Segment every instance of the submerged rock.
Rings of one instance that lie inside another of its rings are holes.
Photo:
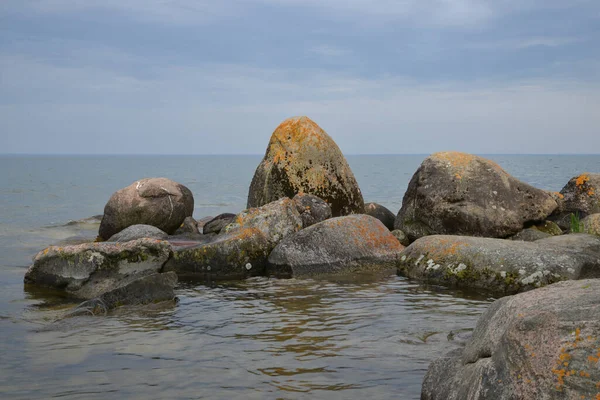
[[[494,162],[474,155],[455,152],[434,153],[426,158],[413,176],[404,197],[402,206],[396,218],[395,228],[403,230],[412,241],[424,236],[436,234],[453,234],[460,235],[503,238],[518,233],[530,222],[545,220],[558,206],[555,200],[545,191],[535,188],[512,177]]]
[[[322,199],[316,196],[308,194],[299,193],[292,199],[294,202],[302,220],[302,227],[305,228],[307,227],[323,221],[332,217],[331,207]]]
[[[229,224],[235,219],[236,215],[229,213],[223,213],[213,218],[205,223],[203,227],[203,233],[208,234],[212,233],[219,234],[223,228]]]
[[[92,243],[64,247],[52,246],[35,255],[33,264],[25,274],[25,283],[55,288],[66,291],[71,296],[82,299],[90,299],[98,297],[107,292],[124,286],[139,278],[159,272],[171,254],[171,247],[168,242],[151,239],[141,239],[121,244],[112,242]]]
[[[286,277],[299,277],[340,274],[350,274],[360,272],[376,272],[394,268],[398,255],[403,248],[398,241],[380,221],[367,215],[354,215],[334,218],[315,224],[283,239],[272,252],[269,257],[267,271],[271,275]]]
[[[391,211],[385,207],[379,204],[373,202],[365,204],[365,214],[369,215],[381,221],[390,231],[394,230],[395,215]]]
[[[326,201],[331,207],[333,217],[364,212],[364,201],[357,182],[343,154],[331,137],[309,118],[304,116],[290,118],[282,122],[273,133],[262,161],[257,168],[251,183],[248,196],[248,208],[259,207],[283,197],[293,198],[298,193],[312,194]]]
[[[525,293],[500,299],[493,303],[479,320],[471,338],[463,349],[454,350],[431,364],[423,382],[421,399],[428,400],[563,399],[596,399],[599,392],[600,372],[599,364],[600,334],[600,279],[563,282]]]
[[[106,242],[127,242],[129,241],[143,238],[160,239],[162,240],[168,237],[167,233],[155,227],[150,225],[136,224],[137,225],[132,225],[126,228],[114,235],[109,238]]]
[[[173,234],[180,226],[186,217],[191,216],[194,208],[194,200],[191,191],[185,186],[166,178],[146,178],[138,181],[129,186],[114,193],[109,200],[104,209],[104,214],[99,230],[99,236],[105,240],[131,225],[142,224],[155,226],[168,234]]]
[[[430,283],[486,290],[498,294],[510,294],[532,289],[559,281],[589,278],[600,278],[600,238],[589,234],[555,236],[531,242],[521,242],[500,239],[437,235],[420,238],[404,250],[400,256],[398,270],[399,274]]]
[[[264,272],[267,258],[272,247],[269,241],[259,229],[250,227],[244,227],[229,233],[224,233],[213,237],[202,243],[187,242],[173,243],[174,253],[170,260],[165,264],[164,271],[174,271],[181,277],[203,280],[216,280],[239,279],[260,275]]]

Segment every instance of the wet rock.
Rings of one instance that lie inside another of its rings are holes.
[[[424,236],[436,234],[454,234],[459,235],[504,238],[516,234],[532,222],[545,220],[558,206],[555,200],[545,191],[535,188],[512,177],[494,162],[474,155],[455,152],[444,152],[434,154],[426,158],[413,176],[404,197],[402,206],[396,218],[395,228],[403,230],[412,241]]]
[[[367,215],[354,215],[334,218],[313,225],[283,239],[272,252],[269,257],[267,270],[268,274],[283,277],[299,277],[383,271],[394,268],[398,255],[403,248],[398,241],[380,221]]]
[[[392,235],[394,235],[402,245],[406,247],[407,246],[411,243],[405,233],[401,230],[396,229],[391,231]]]
[[[167,233],[155,227],[150,225],[136,224],[137,225],[132,225],[124,229],[118,233],[110,237],[106,242],[127,242],[133,240],[144,238],[160,239],[162,240],[168,237]]]
[[[99,224],[104,216],[101,214],[99,215],[94,215],[94,216],[78,220],[70,221],[69,222],[65,224],[65,226],[84,225],[90,224],[92,225]]]
[[[304,116],[290,118],[282,122],[272,134],[265,156],[257,168],[250,187],[248,197],[248,208],[259,207],[283,197],[293,198],[298,193],[312,194],[326,201],[331,207],[333,217],[364,212],[364,201],[356,180],[343,154],[331,137],[309,118]]]
[[[500,295],[516,293],[547,285],[558,281],[591,278],[600,278],[600,238],[589,234],[554,236],[532,242],[524,242],[499,239],[437,235],[420,238],[405,249],[400,256],[398,270],[399,274],[429,283],[485,290]]]
[[[267,204],[261,207],[248,209],[243,211],[235,217],[233,221],[222,230],[225,232],[230,233],[243,228],[256,228],[266,237],[272,247],[271,249],[285,237],[303,228],[303,223],[294,201],[288,198],[283,198]]]
[[[187,187],[166,178],[146,178],[138,181],[129,186],[114,193],[109,200],[104,209],[104,215],[99,230],[100,237],[107,239],[131,225],[139,224],[152,225],[171,235],[180,227],[185,218],[192,215],[194,204],[193,195]]]
[[[531,242],[550,237],[553,235],[543,232],[534,228],[528,228],[510,237],[511,240]]]
[[[301,218],[303,228],[316,224],[332,217],[331,207],[323,200],[316,196],[302,193],[296,195],[293,199]]]
[[[203,243],[185,242],[173,242],[174,252],[170,260],[165,264],[164,271],[175,271],[179,277],[191,278],[201,280],[216,280],[241,279],[262,274],[266,265],[266,261],[272,246],[266,237],[259,229],[251,227],[244,227],[228,233],[222,233]]]
[[[70,312],[68,316],[87,315],[100,315],[105,314],[109,311],[121,306],[128,305],[143,305],[165,301],[175,300],[174,289],[177,283],[177,275],[173,272],[166,273],[156,273],[136,279],[114,289],[108,291],[93,299],[83,302]]]
[[[600,346],[600,279],[589,280],[562,282],[540,289],[500,299],[493,303],[479,320],[471,338],[464,348],[460,348],[433,362],[430,366],[423,382],[421,400],[542,399],[593,399],[597,397],[600,375],[598,350]]]
[[[390,210],[383,206],[379,204],[373,202],[365,204],[365,214],[369,215],[381,221],[390,231],[394,231],[394,226],[395,216]]]
[[[224,227],[231,223],[235,219],[236,215],[229,213],[223,213],[213,218],[204,224],[203,229],[203,233],[208,234],[212,233],[219,234]]]
[[[52,246],[35,255],[33,264],[25,274],[25,283],[55,288],[66,291],[71,296],[82,299],[90,299],[101,296],[102,294],[128,284],[144,276],[159,272],[171,254],[171,247],[168,242],[152,239],[140,239],[121,244],[112,242],[92,243],[64,247]]]
[[[600,213],[595,213],[588,216],[581,220],[581,224],[585,233],[596,235],[600,235]]]
[[[192,217],[186,217],[183,222],[181,226],[176,230],[174,234],[176,235],[187,234],[197,234],[199,233],[197,225],[197,221]]]

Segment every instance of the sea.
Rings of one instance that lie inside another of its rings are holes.
[[[45,247],[77,237],[95,238],[99,222],[87,218],[103,213],[103,207],[113,192],[145,177],[167,177],[187,186],[194,193],[196,218],[244,210],[251,178],[262,156],[257,155],[205,156],[53,156],[1,155],[0,164],[0,399],[319,399],[419,399],[422,380],[431,361],[464,343],[480,315],[494,299],[484,294],[422,284],[394,275],[370,279],[334,281],[328,280],[256,278],[241,281],[206,284],[181,281],[176,291],[179,301],[175,304],[142,308],[124,308],[104,316],[83,316],[65,319],[61,316],[76,303],[50,290],[24,289],[23,277],[34,255]],[[397,213],[410,178],[427,155],[360,155],[347,157],[367,202],[377,202]],[[584,172],[600,172],[600,155],[486,155],[514,176],[541,189],[560,191],[570,178]]]

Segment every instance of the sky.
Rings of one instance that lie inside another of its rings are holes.
[[[90,0],[0,0],[0,153],[89,154],[263,154],[271,134],[280,122],[291,116],[307,115],[329,133],[345,154],[423,154],[451,150],[483,154],[500,153],[600,153],[600,0]]]

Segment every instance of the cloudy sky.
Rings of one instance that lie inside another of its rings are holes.
[[[458,150],[477,153],[600,153],[600,0],[90,0],[0,0],[0,153],[263,154],[272,130],[288,116],[308,115],[326,130],[347,154],[415,153],[424,154],[442,150]]]

